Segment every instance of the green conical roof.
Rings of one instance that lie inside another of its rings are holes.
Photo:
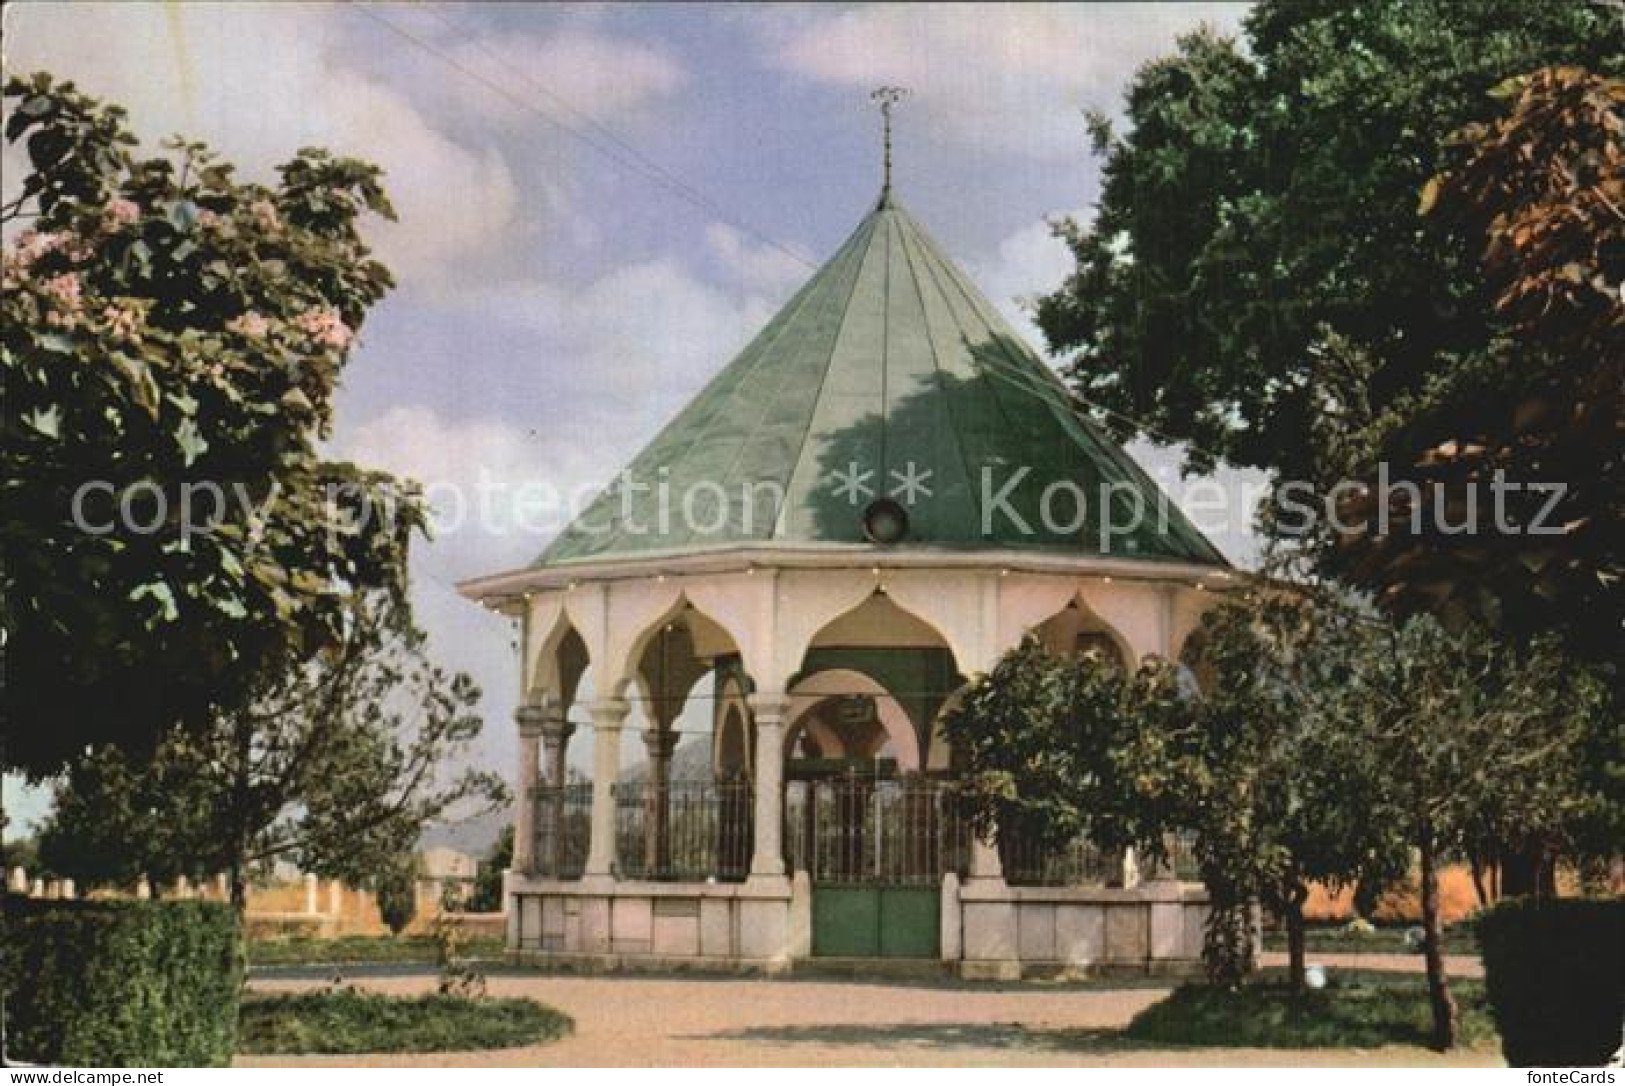
[[[1116,444],[1077,412],[1063,384],[894,199],[885,196],[847,241],[746,347],[695,397],[540,557],[538,565],[760,546],[866,546],[861,516],[872,495],[891,494],[907,510],[910,531],[894,549],[1018,550],[1223,564],[1223,558]],[[1111,503],[1113,533],[1102,537],[1100,509]],[[1137,528],[1132,514],[1136,502],[1145,512]],[[1076,497],[1086,497],[1081,527]]]

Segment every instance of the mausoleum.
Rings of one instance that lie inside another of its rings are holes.
[[[517,618],[522,634],[519,795],[513,866],[506,879],[509,951],[518,959],[620,965],[685,963],[780,970],[810,958],[935,960],[970,975],[1010,976],[1036,970],[1180,971],[1198,962],[1207,895],[1182,864],[1138,871],[1132,856],[1100,856],[1084,844],[1049,854],[969,835],[954,795],[956,760],[938,723],[960,689],[1030,633],[1058,652],[1098,651],[1127,666],[1153,655],[1173,659],[1232,576],[1225,561],[1124,451],[1084,416],[1067,389],[889,192],[890,185],[847,241],[531,566],[462,584],[464,595]],[[590,780],[568,771],[570,747],[592,744]],[[637,765],[622,757],[628,731],[643,748]]]

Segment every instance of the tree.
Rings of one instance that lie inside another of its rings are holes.
[[[1349,664],[1348,618],[1337,608],[1319,606],[1313,597],[1297,592],[1271,592],[1252,600],[1227,603],[1207,614],[1188,654],[1204,684],[1201,698],[1185,703],[1183,726],[1198,736],[1171,770],[1186,801],[1178,819],[1195,834],[1195,853],[1217,917],[1209,929],[1209,963],[1221,982],[1239,981],[1225,946],[1240,913],[1254,899],[1283,922],[1288,938],[1290,984],[1300,991],[1305,980],[1305,906],[1311,882],[1337,888],[1360,882],[1385,885],[1404,873],[1407,856],[1394,831],[1367,808],[1366,800],[1379,783],[1374,753],[1318,709],[1325,692],[1345,683]]]
[[[241,182],[201,144],[171,141],[161,157],[137,158],[124,114],[42,74],[6,82],[6,138],[25,147],[31,168],[0,217],[30,222],[3,249],[4,480],[0,483],[6,673],[5,765],[39,777],[54,773],[88,746],[106,743],[142,755],[177,727],[201,729],[262,693],[265,681],[340,643],[354,592],[404,590],[406,541],[422,519],[416,501],[388,477],[322,459],[316,447],[329,433],[334,390],[366,315],[393,283],[360,236],[364,215],[393,216],[375,166],[307,148],[282,165],[275,187]]]
[[[510,824],[503,827],[487,858],[479,864],[472,894],[467,907],[470,912],[496,912],[503,910],[503,875],[513,865],[514,827]]]
[[[375,892],[381,918],[392,934],[399,935],[414,919],[416,911],[417,868],[414,854],[408,852],[390,858],[384,862],[374,881]]]
[[[472,749],[483,723],[473,711],[480,694],[466,675],[446,673],[427,660],[425,636],[387,592],[351,599],[352,612],[343,639],[268,688],[254,703],[201,732],[177,731],[164,741],[151,761],[138,761],[108,746],[75,763],[55,793],[55,805],[41,844],[53,863],[89,882],[227,871],[235,904],[244,906],[248,872],[284,857],[311,873],[364,885],[385,862],[413,849],[424,825],[471,806],[475,814],[504,803],[507,789],[494,774],[472,770],[441,781],[442,767]]]
[[[1491,93],[1511,105],[1492,122],[1470,125],[1456,135],[1449,165],[1422,190],[1422,211],[1482,244],[1481,270],[1501,332],[1474,359],[1442,370],[1434,382],[1371,426],[1375,432],[1361,441],[1403,481],[1419,481],[1459,511],[1477,505],[1488,522],[1496,478],[1515,485],[1510,522],[1542,531],[1483,531],[1464,536],[1431,525],[1424,531],[1380,532],[1379,506],[1386,502],[1389,523],[1404,523],[1412,497],[1398,486],[1383,492],[1374,482],[1347,503],[1347,529],[1327,555],[1338,572],[1381,593],[1384,603],[1403,614],[1423,610],[1526,630],[1563,629],[1576,649],[1604,660],[1620,657],[1625,619],[1625,297],[1625,81],[1562,66],[1507,81]]]
[[[1437,1047],[1452,1047],[1458,1023],[1442,957],[1438,869],[1446,857],[1466,855],[1515,828],[1521,837],[1573,844],[1593,838],[1597,825],[1619,826],[1625,796],[1598,777],[1589,761],[1600,735],[1616,768],[1621,757],[1620,710],[1607,683],[1566,657],[1551,639],[1519,650],[1477,629],[1454,635],[1424,615],[1402,624],[1367,623],[1349,646],[1351,664],[1341,682],[1321,688],[1319,709],[1336,729],[1373,752],[1377,771],[1364,801],[1365,817],[1395,827],[1420,858],[1423,944]],[[1605,848],[1618,849],[1616,836]]]
[[[1272,0],[1256,6],[1244,24],[1245,45],[1204,32],[1183,38],[1174,54],[1145,66],[1125,93],[1129,132],[1119,138],[1097,117],[1092,126],[1096,149],[1104,156],[1102,190],[1092,224],[1062,224],[1077,266],[1060,288],[1040,301],[1037,318],[1052,349],[1068,353],[1075,385],[1121,438],[1142,427],[1154,438],[1185,441],[1195,463],[1216,456],[1294,477],[1315,456],[1314,424],[1332,405],[1323,347],[1329,334],[1341,336],[1378,363],[1361,385],[1377,414],[1430,382],[1453,359],[1473,358],[1503,325],[1477,266],[1483,241],[1442,218],[1417,216],[1418,193],[1451,159],[1450,139],[1463,125],[1490,120],[1497,104],[1487,93],[1511,75],[1563,63],[1615,74],[1624,66],[1615,11],[1579,0],[1522,6],[1491,0]]]
[[[1315,670],[1336,659],[1328,632],[1316,629],[1311,609],[1288,599],[1260,606],[1229,605],[1207,617],[1196,662],[1209,686],[1202,698],[1182,697],[1173,670],[1154,663],[1129,676],[1095,657],[1060,659],[1030,641],[1006,656],[989,675],[976,682],[944,722],[945,733],[966,760],[965,790],[977,832],[1053,847],[1083,836],[1105,851],[1134,846],[1151,863],[1165,858],[1165,840],[1175,832],[1193,832],[1195,853],[1212,902],[1203,954],[1214,980],[1233,986],[1251,964],[1250,911],[1256,901],[1283,920],[1289,933],[1292,982],[1301,988],[1304,974],[1304,905],[1310,881],[1345,884],[1361,877],[1388,878],[1402,862],[1391,836],[1362,816],[1372,762],[1308,709],[1304,682],[1327,680]]]
[[[1142,742],[1157,745],[1172,742],[1169,729],[1142,727],[1142,721],[1166,714],[1178,699],[1176,678],[1165,668],[1150,666],[1128,675],[1094,653],[1069,659],[1050,654],[1036,639],[1029,638],[1002,658],[990,673],[974,681],[943,721],[944,734],[964,762],[960,786],[972,827],[982,838],[1052,849],[1083,837],[1107,852],[1136,846],[1154,859],[1163,855],[1163,835],[1176,817],[1177,799],[1165,774],[1142,771],[1157,760],[1139,748]]]

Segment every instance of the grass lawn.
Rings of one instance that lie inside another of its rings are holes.
[[[303,936],[277,937],[250,940],[247,946],[247,958],[250,965],[355,964],[362,963],[428,963],[436,960],[432,940],[425,936],[367,936],[353,935],[333,938],[316,938]],[[475,937],[467,940],[460,949],[460,956],[466,958],[502,958],[503,942],[500,937]]]
[[[1186,985],[1133,1018],[1122,1036],[1135,1041],[1167,1046],[1297,1048],[1372,1048],[1396,1044],[1427,1045],[1432,1034],[1425,982],[1420,978],[1344,973],[1324,989],[1293,995],[1283,982],[1273,977],[1246,985],[1236,993],[1201,985]],[[1461,1017],[1460,1042],[1466,1046],[1487,1043],[1496,1037],[1481,981],[1451,980],[1451,987]]]
[[[529,999],[471,999],[449,996],[398,997],[349,990],[287,994],[246,996],[241,1007],[238,1052],[252,1055],[351,1054],[462,1051],[530,1045],[555,1040],[570,1032],[574,1022],[561,1013]]]
[[[1306,932],[1306,948],[1311,953],[1416,953],[1405,944],[1405,933],[1412,925],[1381,926],[1368,933],[1350,931],[1343,925],[1311,926]],[[1443,936],[1443,952],[1451,954],[1478,954],[1478,946],[1471,924],[1461,923],[1445,929]],[[1287,948],[1285,931],[1266,930],[1263,940],[1264,950],[1285,952]]]

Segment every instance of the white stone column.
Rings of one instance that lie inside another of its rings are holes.
[[[756,734],[756,750],[754,784],[754,851],[750,872],[751,878],[782,878],[785,873],[783,854],[783,749],[785,723],[784,718],[790,700],[782,694],[757,693],[747,699],[753,715]]]
[[[983,884],[997,883],[1002,884],[1004,880],[1001,857],[996,845],[973,832],[970,847],[967,881]]]
[[[304,876],[305,905],[304,911],[306,915],[315,916],[318,912],[317,885],[317,875],[307,872]]]
[[[670,861],[670,781],[671,759],[681,736],[668,725],[647,730],[643,734],[649,770],[646,782],[644,862],[650,877],[664,877]]]
[[[549,838],[550,854],[533,856],[536,869],[553,878],[561,877],[565,852],[565,837],[564,826],[566,770],[567,745],[576,728],[567,718],[565,705],[550,701],[541,726],[543,768],[546,782],[551,789],[548,816],[551,829]],[[533,818],[538,813],[533,804]]]
[[[590,846],[584,874],[585,879],[612,879],[615,856],[615,802],[613,789],[619,777],[621,732],[631,706],[620,698],[591,702],[587,707],[592,719],[594,734],[594,768],[592,800]]]
[[[515,712],[519,736],[519,769],[517,777],[518,795],[513,848],[512,869],[529,875],[535,868],[534,848],[536,835],[536,791],[538,782],[539,750],[546,709],[541,704],[521,704]]]

